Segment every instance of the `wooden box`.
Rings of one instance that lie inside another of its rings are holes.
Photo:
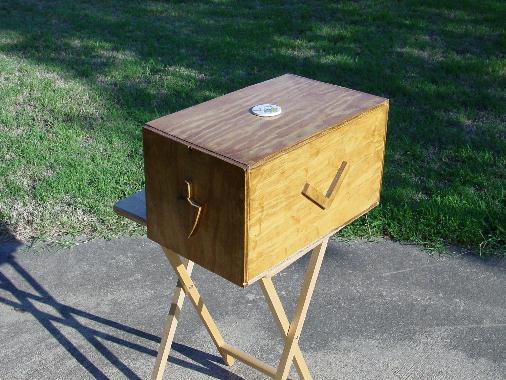
[[[240,286],[245,286],[293,255],[309,249],[312,243],[346,225],[378,204],[381,186],[388,108],[388,100],[349,89],[288,74],[240,90],[147,123],[143,130],[146,186],[147,232],[149,238]],[[281,116],[262,118],[251,113],[251,106],[270,102],[282,106]]]

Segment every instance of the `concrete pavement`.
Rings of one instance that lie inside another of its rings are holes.
[[[467,256],[431,256],[418,247],[381,240],[377,241],[332,242],[329,246],[301,338],[300,345],[315,379],[506,379],[506,262],[496,259],[484,260]],[[135,237],[109,241],[101,240],[75,246],[69,249],[40,247],[18,251],[15,243],[0,245],[0,379],[30,379],[149,378],[176,279],[161,250],[146,238]],[[243,290],[197,266],[194,279],[226,340],[267,362],[276,365],[282,348],[282,340],[257,284]],[[262,375],[239,362],[230,368],[225,367],[190,303],[185,301],[182,320],[179,324],[165,379],[263,379]],[[293,311],[307,260],[306,256],[273,279],[289,316]]]

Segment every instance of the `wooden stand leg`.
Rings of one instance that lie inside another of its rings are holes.
[[[289,333],[290,324],[283,307],[280,299],[274,287],[271,277],[265,277],[261,279],[261,286],[272,313],[274,315],[279,328],[285,339]],[[312,378],[307,365],[297,343],[295,343],[294,353],[295,365],[300,379],[307,380],[311,380]]]
[[[286,337],[284,348],[275,378],[277,380],[286,380],[296,352],[298,348],[298,342],[316,282],[327,245],[328,238],[318,246],[313,249],[307,271],[306,272],[302,289],[300,294],[293,321],[290,325],[288,333]]]
[[[174,270],[178,276],[181,284],[186,294],[193,304],[197,312],[205,326],[213,341],[224,360],[225,363],[229,366],[233,365],[235,359],[223,349],[225,342],[208,310],[203,301],[195,285],[189,275],[178,254],[164,247],[162,247]]]
[[[161,380],[166,366],[168,357],[171,347],[177,326],[181,310],[184,302],[185,294],[179,281],[178,282],[172,300],[171,306],[169,311],[169,315],[165,324],[164,330],[160,346],[151,378],[153,380]],[[191,274],[193,269],[194,263],[188,259],[183,259],[183,264],[189,276]]]

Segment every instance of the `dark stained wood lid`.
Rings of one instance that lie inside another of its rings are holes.
[[[388,101],[387,99],[342,87],[321,82],[290,74],[286,74],[279,77],[253,85],[152,121],[147,123],[147,128],[160,132],[171,138],[193,147],[223,158],[244,168],[250,167],[311,137],[325,130],[339,125],[355,117],[368,110]],[[255,105],[266,103],[276,104],[282,107],[282,114],[272,118],[263,118],[253,115],[249,110]]]

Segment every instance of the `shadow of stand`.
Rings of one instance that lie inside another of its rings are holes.
[[[153,342],[160,343],[159,337],[129,326],[119,323],[67,305],[60,303],[17,262],[14,254],[23,244],[12,235],[4,223],[0,222],[2,237],[0,241],[0,289],[10,293],[16,301],[0,296],[0,302],[22,312],[29,312],[65,349],[78,362],[96,379],[108,379],[104,372],[82,353],[59,329],[59,325],[73,328],[104,357],[129,379],[141,379],[137,375],[103,344],[98,340],[100,339],[120,345],[144,354],[156,357],[157,351],[95,328],[89,327],[78,321],[75,317],[80,317]],[[223,361],[221,357],[214,355],[174,342],[171,348],[191,361],[187,361],[170,356],[169,362],[201,373],[218,379],[243,380],[243,378],[222,367]],[[2,271],[6,266],[10,266],[35,292],[29,292],[19,289]],[[39,302],[51,307],[57,312],[58,316],[37,309],[34,302]]]

